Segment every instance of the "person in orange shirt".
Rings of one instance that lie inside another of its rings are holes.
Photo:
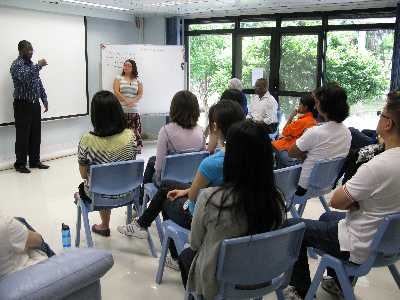
[[[312,95],[310,94],[300,98],[299,104],[297,108],[291,113],[279,139],[272,142],[275,153],[277,168],[281,168],[289,166],[295,164],[295,160],[288,156],[288,150],[296,141],[303,133],[306,129],[315,126],[317,123],[316,119],[317,115],[317,112],[315,108],[315,101]]]

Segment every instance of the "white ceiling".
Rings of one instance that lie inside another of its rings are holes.
[[[94,9],[103,9],[115,11],[126,14],[145,15],[180,16],[187,18],[210,17],[223,16],[246,15],[270,14],[279,13],[302,12],[318,11],[343,10],[388,7],[393,7],[397,5],[397,0],[169,0],[165,1],[159,0],[81,0],[77,1],[73,0],[35,0],[44,3],[65,6],[83,6]],[[88,1],[90,4],[83,4]],[[103,7],[95,6],[102,5]],[[109,8],[104,6],[110,6]]]

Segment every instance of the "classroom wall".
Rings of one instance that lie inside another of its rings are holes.
[[[157,17],[150,17],[144,19],[144,39],[143,43],[147,44],[164,45],[166,44],[166,19]],[[141,116],[142,128],[144,134],[144,138],[151,139],[157,139],[158,133],[161,127],[165,124],[166,116],[162,114],[150,114]]]
[[[144,43],[165,44],[165,18],[153,18],[145,19],[144,23],[147,28],[146,30],[137,29],[133,22],[120,21],[91,17],[87,17],[87,23],[88,53],[88,76],[89,96],[91,97],[100,87],[100,50],[99,45],[101,42],[112,43]],[[69,119],[50,121],[42,123],[42,142],[41,153],[42,159],[46,159],[59,157],[74,154],[77,148],[77,144],[81,135],[90,129],[90,118],[87,116],[83,117]],[[15,130],[14,126],[9,126],[0,128],[0,169],[11,167],[15,159],[14,154]],[[51,99],[49,99],[49,109],[51,109]]]

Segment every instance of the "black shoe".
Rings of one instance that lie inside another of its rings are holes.
[[[25,166],[15,166],[15,170],[20,173],[31,173],[31,171]]]
[[[30,168],[45,169],[49,169],[50,167],[50,166],[43,164],[40,162],[39,163],[31,165],[30,164]]]

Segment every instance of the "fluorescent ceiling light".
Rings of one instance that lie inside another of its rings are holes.
[[[122,11],[129,11],[129,9],[125,8],[118,7],[114,6],[106,5],[84,1],[70,0],[62,0],[62,2],[65,2],[73,4],[77,4],[99,8],[110,9]]]

